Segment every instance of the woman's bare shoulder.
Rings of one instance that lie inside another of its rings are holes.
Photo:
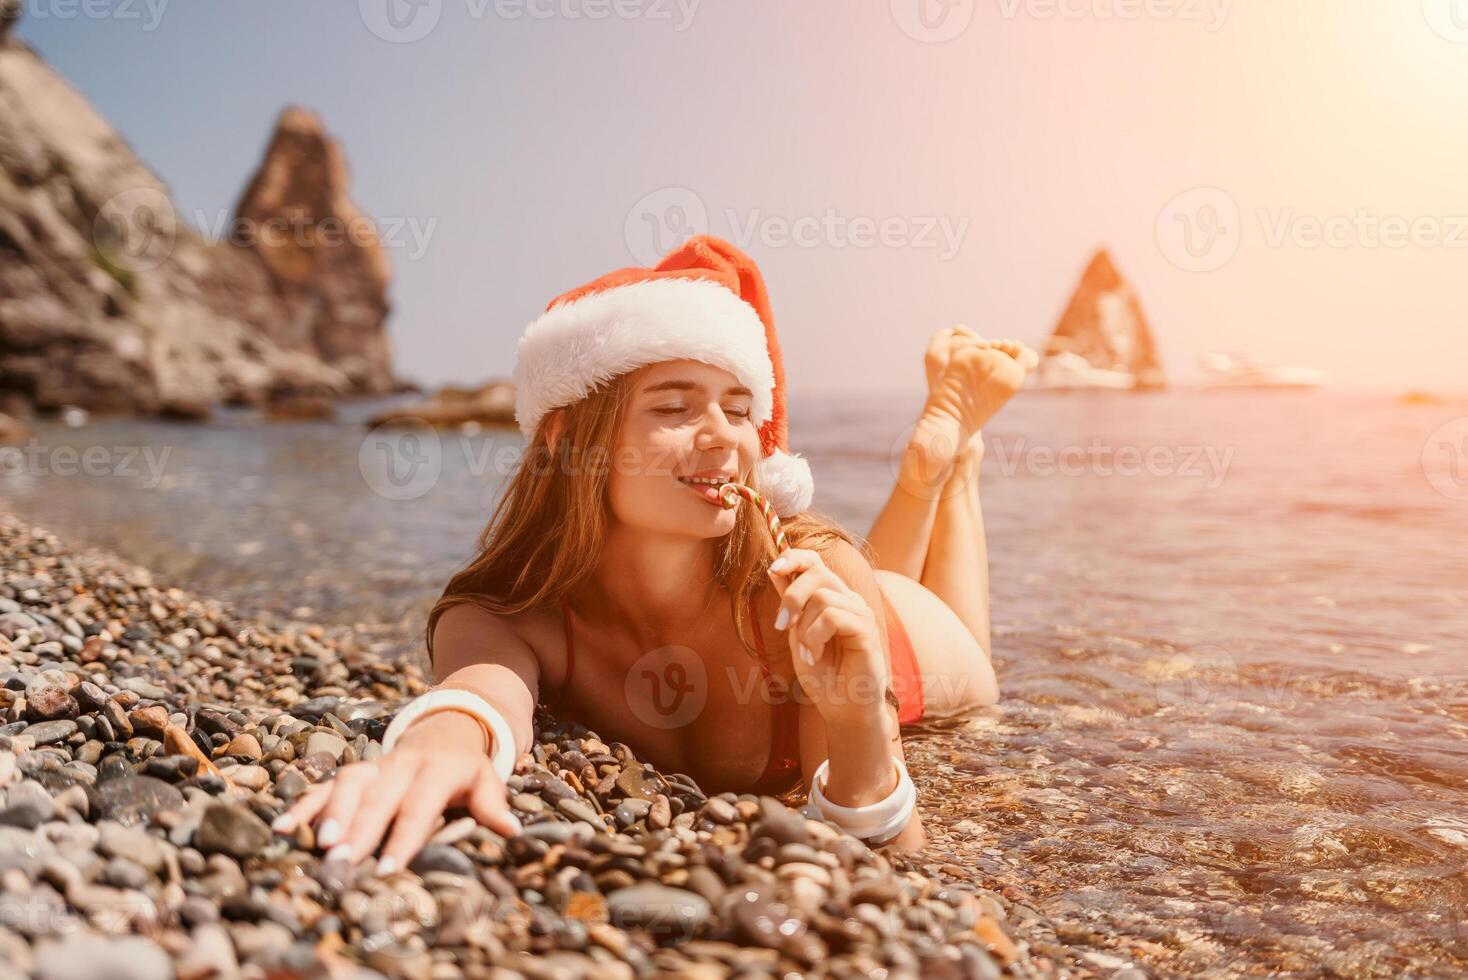
[[[553,605],[509,613],[497,613],[471,602],[460,602],[450,607],[441,614],[435,626],[435,663],[440,662],[441,649],[446,642],[456,653],[448,655],[455,660],[464,659],[466,654],[476,660],[484,660],[484,650],[514,648],[533,655],[541,678],[559,679],[565,668],[565,645],[559,610]]]

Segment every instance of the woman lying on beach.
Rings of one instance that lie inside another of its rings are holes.
[[[896,483],[862,548],[840,527],[808,510],[812,489],[809,467],[787,451],[783,374],[764,285],[752,261],[723,240],[699,235],[649,269],[622,269],[557,298],[524,332],[516,364],[516,416],[529,445],[469,564],[452,578],[429,616],[426,636],[436,687],[398,713],[378,759],[348,765],[304,795],[275,825],[283,833],[317,820],[316,839],[332,859],[361,860],[386,837],[377,869],[384,874],[405,865],[426,842],[446,808],[464,807],[485,825],[509,836],[522,828],[507,804],[505,785],[518,755],[531,751],[535,704],[626,745],[661,771],[687,773],[710,795],[728,791],[784,796],[806,790],[825,815],[867,842],[920,850],[924,840],[898,726],[993,703],[986,548],[978,494],[982,427],[1017,391],[1036,356],[1014,341],[987,342],[961,326],[932,335],[925,357],[929,396],[902,456]],[[779,559],[769,525],[752,503],[726,508],[717,487],[733,480],[763,494],[779,516],[790,547]]]

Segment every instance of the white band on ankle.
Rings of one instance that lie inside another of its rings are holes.
[[[516,754],[514,737],[507,721],[499,711],[483,698],[469,691],[455,688],[445,688],[431,691],[415,699],[402,708],[389,726],[382,741],[384,755],[390,751],[403,732],[414,722],[434,712],[445,710],[457,710],[472,715],[487,729],[493,752],[492,765],[503,781],[507,781],[514,769]]]
[[[810,799],[826,819],[841,826],[848,834],[869,841],[880,841],[894,835],[904,827],[915,810],[916,797],[915,788],[902,760],[894,756],[892,760],[898,768],[898,784],[885,799],[863,806],[851,807],[835,804],[826,797],[822,788],[829,766],[829,759],[823,760],[812,778]]]

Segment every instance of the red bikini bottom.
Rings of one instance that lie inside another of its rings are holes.
[[[900,705],[898,716],[899,724],[910,724],[921,719],[924,713],[923,683],[915,653],[909,636],[889,598],[884,590],[878,589],[882,596],[887,626],[892,687]]]

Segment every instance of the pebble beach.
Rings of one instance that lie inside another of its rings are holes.
[[[952,977],[1146,975],[1108,955],[1064,945],[1014,882],[991,880],[939,846],[921,855],[875,851],[800,808],[766,797],[704,794],[690,778],[641,764],[628,746],[538,713],[536,747],[519,760],[508,791],[525,833],[506,839],[454,810],[410,866],[384,878],[369,859],[350,867],[324,861],[307,826],[288,837],[272,833],[268,824],[309,786],[351,762],[375,757],[395,707],[426,689],[430,680],[405,659],[385,659],[346,627],[241,617],[225,604],[158,581],[149,571],[94,548],[70,548],[51,533],[4,513],[0,525],[0,977],[80,978],[455,977],[820,976]]]

